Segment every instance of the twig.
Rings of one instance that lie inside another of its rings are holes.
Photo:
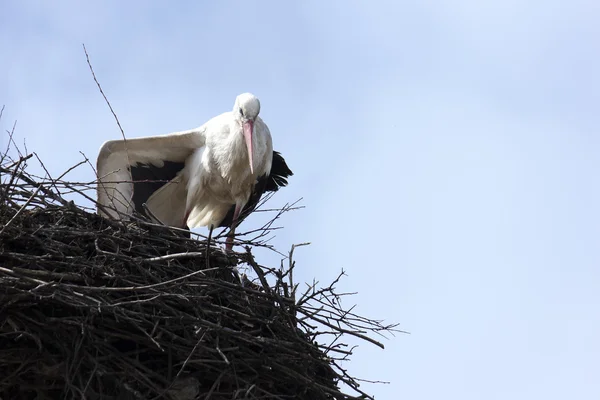
[[[122,134],[123,139],[126,140],[123,128],[122,127],[118,118],[104,92],[100,84],[97,79],[90,61],[88,53],[84,43],[82,44],[86,58],[87,63],[92,74],[94,80],[98,88],[110,110]]]
[[[13,216],[3,227],[0,231],[0,236],[11,224],[26,208],[31,202],[38,193],[40,190],[42,186],[40,184],[36,190],[21,207]]]

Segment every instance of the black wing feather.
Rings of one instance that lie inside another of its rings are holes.
[[[164,161],[164,166],[160,168],[150,164],[143,164],[139,163],[131,167],[130,169],[134,187],[132,199],[135,207],[136,212],[152,219],[146,212],[143,206],[152,194],[174,178],[184,167],[185,163]],[[189,229],[185,227],[188,232],[182,232],[178,231],[177,234],[188,238],[192,237]]]
[[[137,164],[131,167],[131,174],[134,184],[133,197],[132,199],[134,203],[136,211],[139,213],[145,214],[143,206],[152,194],[174,178],[184,167],[185,163],[164,161],[164,166],[159,168],[151,164]]]

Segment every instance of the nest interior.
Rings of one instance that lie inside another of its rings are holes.
[[[165,398],[180,399],[255,399],[262,398],[330,399],[371,398],[339,364],[353,353],[341,339],[347,334],[383,346],[367,336],[368,332],[391,332],[395,327],[361,317],[341,308],[334,284],[320,289],[313,285],[301,294],[292,280],[293,263],[290,254],[289,268],[266,268],[255,261],[250,242],[244,252],[227,254],[203,240],[183,237],[173,230],[137,218],[126,223],[106,219],[64,199],[60,190],[85,193],[79,186],[56,180],[41,179],[26,172],[28,156],[15,160],[3,158],[0,193],[0,398],[5,399],[32,398],[139,399]],[[240,264],[248,265],[253,274],[252,279],[237,271]],[[352,394],[343,393],[342,386],[352,390]],[[317,338],[329,337],[327,345]]]

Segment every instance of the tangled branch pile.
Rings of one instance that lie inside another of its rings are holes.
[[[64,192],[77,193],[91,200],[87,193],[94,187],[34,176],[27,172],[28,155],[15,160],[3,156],[1,169],[0,206],[0,399],[34,398],[137,399],[167,398],[178,399],[256,399],[260,398],[333,399],[370,398],[338,363],[352,354],[339,339],[349,334],[379,345],[365,334],[393,331],[395,326],[385,326],[342,309],[334,285],[319,289],[313,285],[301,293],[291,279],[294,266],[290,255],[285,267],[273,269],[258,265],[251,252],[252,245],[265,245],[260,240],[247,242],[246,253],[227,254],[203,240],[185,238],[173,230],[139,218],[125,223],[105,219],[65,199]],[[238,273],[237,265],[248,264],[253,280]],[[354,395],[343,394],[340,383],[354,390]]]

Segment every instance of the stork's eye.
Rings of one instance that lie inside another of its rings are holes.
[[[242,108],[239,109],[241,115],[244,116],[244,114]]]

